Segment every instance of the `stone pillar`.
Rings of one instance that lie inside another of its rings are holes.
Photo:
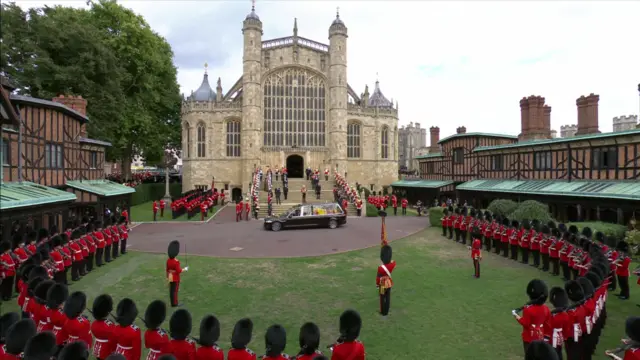
[[[347,125],[346,121],[348,92],[347,87],[347,28],[337,13],[336,17],[329,29],[329,77],[328,81],[329,93],[329,110],[328,137],[330,154],[331,158],[330,163],[339,168],[341,173],[347,172],[347,165],[346,161],[347,155],[346,143],[347,133]]]
[[[600,208],[598,205],[596,208],[596,220],[599,221],[600,221]]]

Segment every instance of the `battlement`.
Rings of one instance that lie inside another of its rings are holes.
[[[369,107],[364,107],[356,104],[348,103],[348,111],[353,114],[354,113],[359,113],[376,116],[390,116],[396,118],[398,117],[398,110],[394,108]]]
[[[570,130],[576,130],[577,132],[577,125],[573,124],[575,125],[565,125],[561,126],[561,131]]]
[[[628,115],[626,116],[618,116],[613,118],[613,122],[614,124],[623,123],[637,123],[638,117],[637,115]]]
[[[574,124],[570,125],[564,125],[560,127],[560,137],[562,138],[566,138],[575,136],[578,130],[578,126]]]
[[[231,101],[216,102],[215,100],[209,101],[195,101],[183,100],[181,108],[181,113],[184,114],[195,111],[199,111],[201,112],[206,111],[227,110],[231,109],[236,110],[241,110],[243,104],[239,101],[235,102],[236,101],[230,102]]]

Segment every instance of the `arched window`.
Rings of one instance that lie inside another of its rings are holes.
[[[381,137],[381,158],[386,159],[388,159],[389,155],[389,131],[387,127],[382,128]]]
[[[230,121],[226,123],[227,143],[226,152],[226,156],[231,157],[241,157],[241,123],[237,121]]]
[[[347,158],[361,158],[361,124],[354,122],[350,122],[347,127]]]
[[[190,147],[191,141],[190,132],[190,128],[188,123],[185,123],[184,126],[183,139],[186,139],[185,143],[183,147],[185,150],[185,158],[189,158],[190,156]]]
[[[205,145],[206,141],[206,129],[204,124],[200,123],[197,127],[197,155],[200,159],[201,158],[206,156],[206,149]]]
[[[263,146],[288,146],[321,147],[325,146],[325,83],[323,78],[316,74],[302,69],[289,68],[269,75],[266,80],[264,87],[264,125],[263,129],[264,135]]]

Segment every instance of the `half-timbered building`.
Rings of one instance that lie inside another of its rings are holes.
[[[533,96],[520,100],[522,133],[517,136],[479,133],[467,133],[464,127],[459,128],[456,134],[441,140],[436,139],[439,151],[429,153],[419,159],[421,179],[412,181],[402,180],[393,184],[394,190],[405,191],[410,188],[414,196],[422,197],[422,202],[445,197],[457,198],[462,202],[466,201],[478,208],[485,208],[493,199],[504,198],[518,201],[537,200],[548,204],[554,217],[563,221],[604,221],[626,223],[630,218],[640,215],[640,129],[609,133],[600,133],[598,129],[598,95],[591,94],[577,99],[578,115],[578,134],[569,138],[551,138],[550,121],[551,107],[546,105],[543,97]],[[432,128],[432,143],[434,139],[433,133],[439,133],[438,128]]]

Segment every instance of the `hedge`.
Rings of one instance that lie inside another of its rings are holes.
[[[133,206],[152,201],[161,199],[165,194],[165,184],[155,183],[145,183],[139,185],[135,187],[136,192],[132,195],[131,206]],[[178,183],[169,183],[171,197],[179,197],[182,192],[182,184]]]
[[[546,204],[539,202],[531,200],[527,200],[517,205],[516,209],[510,213],[508,215],[509,220],[516,220],[520,222],[526,219],[529,220],[537,219],[541,221],[541,223],[547,223],[552,220],[553,220],[549,212],[549,208]]]
[[[589,227],[592,231],[595,237],[596,232],[601,232],[608,237],[606,244],[611,247],[616,245],[618,241],[623,239],[627,230],[626,226],[617,224],[602,222],[577,222],[566,224],[567,228],[571,225],[577,226],[580,232],[581,232],[584,227]]]
[[[496,199],[490,203],[487,209],[492,213],[494,217],[499,215],[503,217],[508,216],[515,211],[518,207],[518,203],[514,201],[510,200],[502,199]]]
[[[441,220],[443,216],[443,214],[444,208],[440,207],[432,207],[428,209],[428,215],[430,223],[430,226],[435,227],[442,227]]]

